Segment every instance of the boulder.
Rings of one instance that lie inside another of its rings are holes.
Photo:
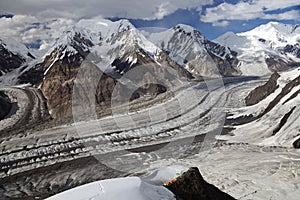
[[[171,191],[175,194],[177,199],[184,200],[234,200],[234,198],[227,194],[223,192],[213,185],[208,183],[205,181],[200,173],[198,168],[194,167],[193,167],[175,179],[171,182],[165,184],[165,187]]]

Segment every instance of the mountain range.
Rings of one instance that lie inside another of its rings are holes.
[[[203,196],[209,199],[216,197],[232,199],[225,192],[238,199],[295,199],[299,195],[300,143],[299,97],[300,89],[299,26],[271,22],[244,33],[227,33],[212,41],[208,40],[200,31],[188,25],[180,24],[161,32],[147,32],[138,29],[127,20],[112,21],[103,19],[84,19],[67,28],[50,48],[45,51],[28,48],[23,44],[8,38],[0,38],[0,158],[1,162],[0,179],[0,196],[6,199],[43,199],[66,190],[78,187],[49,199],[82,198],[119,198],[120,192],[132,199],[160,199],[164,198],[175,199],[175,194],[186,199],[194,199]],[[197,166],[202,170],[203,178],[195,168],[188,173],[183,173],[188,169],[178,166],[157,169],[172,164]],[[130,175],[150,175],[146,176],[105,180],[99,180]],[[204,178],[217,187],[205,183]]]
[[[127,19],[114,22],[102,19],[92,19],[88,20],[81,20],[73,26],[67,28],[45,55],[40,55],[22,44],[7,38],[0,39],[1,45],[0,60],[1,64],[0,73],[0,84],[13,85],[23,83],[30,83],[40,88],[48,102],[48,107],[52,117],[57,118],[70,115],[71,111],[71,98],[73,91],[74,81],[82,63],[87,62],[98,70],[94,78],[102,77],[96,87],[97,91],[96,97],[97,105],[104,105],[109,108],[113,90],[120,78],[138,66],[153,70],[152,73],[144,74],[146,81],[132,96],[132,100],[147,94],[157,95],[172,88],[171,79],[169,86],[162,86],[159,81],[168,77],[157,77],[157,74],[166,74],[161,71],[162,65],[176,73],[172,75],[188,80],[195,79],[202,79],[202,77],[213,77],[251,75],[259,76],[271,74],[272,72],[286,70],[300,65],[300,27],[272,22],[266,24],[244,33],[226,33],[213,41],[209,41],[197,30],[190,26],[182,24],[177,25],[172,28],[162,32],[144,34],[133,26]]]

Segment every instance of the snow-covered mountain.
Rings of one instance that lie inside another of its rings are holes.
[[[32,54],[31,50],[21,43],[14,40],[10,38],[2,37],[0,39],[0,76],[12,71],[13,70],[18,68],[23,64],[32,60],[36,57]]]
[[[151,82],[145,84],[145,87],[138,93],[149,93],[157,94],[167,90],[163,86],[154,83],[159,82],[159,78],[165,79],[162,66],[172,69],[181,77],[185,79],[192,78],[192,74],[170,59],[167,54],[148,40],[127,20],[121,20],[116,22],[100,19],[92,19],[88,20],[82,20],[73,26],[69,27],[46,54],[40,62],[30,63],[19,78],[21,83],[25,83],[29,82],[36,85],[40,85],[44,95],[48,100],[48,106],[53,117],[64,116],[70,115],[71,103],[71,98],[74,80],[84,60],[96,66],[99,70],[99,74],[95,74],[94,80],[97,80],[98,76],[103,72],[105,73],[100,81],[103,81],[97,90],[97,101],[109,103],[115,85],[118,79],[131,69],[140,66],[153,72],[155,74],[143,74],[140,76],[147,76],[146,80]],[[141,94],[135,94],[133,98],[138,98]],[[161,77],[157,76],[158,73]]]
[[[181,24],[160,33],[151,33],[146,37],[127,20],[121,20],[114,22],[103,19],[82,20],[66,29],[53,46],[46,54],[36,59],[24,45],[18,45],[14,42],[7,42],[2,47],[4,57],[3,62],[7,61],[13,55],[17,55],[15,63],[12,67],[1,67],[1,74],[10,72],[1,78],[0,82],[9,84],[24,83],[30,83],[40,87],[48,102],[48,107],[53,116],[67,116],[72,106],[70,105],[74,81],[83,61],[87,61],[98,68],[100,74],[104,73],[103,79],[97,89],[97,103],[110,102],[111,94],[118,80],[125,74],[136,67],[141,66],[147,71],[152,70],[153,74],[144,74],[147,84],[132,98],[138,98],[141,94],[150,93],[155,95],[165,91],[171,84],[163,86],[159,84],[159,79],[168,81],[165,73],[161,71],[163,66],[176,72],[172,75],[186,79],[204,76],[229,76],[242,74],[247,75],[263,75],[268,73],[272,70],[288,69],[292,65],[297,65],[299,50],[299,27],[272,23],[259,27],[246,33],[235,34],[229,33],[217,39],[222,45],[209,41],[197,30],[192,27]],[[95,81],[99,75],[95,73]],[[266,35],[269,31],[273,34]]]
[[[299,135],[300,125],[300,118],[299,120],[300,109],[299,105],[300,101],[300,68],[295,69],[290,71],[272,75],[267,83],[250,92],[246,99],[246,102],[251,102],[249,106],[230,111],[232,115],[228,116],[228,124],[232,126],[235,130],[232,131],[233,135],[220,136],[220,138],[236,142],[244,142],[270,146],[283,146],[300,148],[300,139]]]
[[[171,58],[196,76],[214,76],[220,74],[224,76],[238,75],[240,73],[236,67],[238,62],[236,58],[236,52],[232,51],[228,48],[210,41],[205,38],[199,31],[192,27],[184,24],[180,24],[170,29],[162,32],[149,34],[148,36],[149,40],[153,42],[163,50],[166,51]]]
[[[55,51],[60,51],[62,55],[59,56],[74,55],[78,53],[83,54],[81,55],[92,53],[96,55],[101,63],[102,66],[98,67],[108,67],[115,59],[124,56],[127,52],[132,52],[138,49],[142,49],[153,59],[157,60],[160,52],[159,48],[158,48],[142,36],[135,27],[127,20],[121,20],[116,22],[112,22],[108,20],[100,20],[82,20],[70,28],[60,37],[52,48],[48,51],[47,55],[51,54]],[[131,66],[138,61],[134,58],[128,58]],[[104,71],[110,69],[103,68]],[[60,59],[57,56],[56,59]],[[118,72],[122,74],[122,71]]]
[[[244,75],[260,75],[258,76],[269,74],[273,71],[279,71],[288,69],[292,67],[299,66],[300,60],[300,25],[291,25],[274,22],[270,22],[270,23],[259,26],[247,32],[235,34],[231,32],[226,33],[213,41],[229,47],[238,53],[239,64],[239,68]]]

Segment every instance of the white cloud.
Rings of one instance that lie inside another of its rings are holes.
[[[229,22],[225,20],[221,21],[218,21],[213,23],[212,25],[215,26],[220,26],[225,27],[229,25]]]
[[[46,19],[42,20],[34,16],[20,15],[16,15],[11,18],[0,18],[0,35],[6,37],[10,37],[15,39],[23,43],[34,43],[38,40],[41,40],[42,48],[47,48],[53,41],[56,38],[65,30],[66,26],[73,24],[74,22],[73,20],[60,18],[56,19]]]
[[[179,9],[191,9],[193,8],[199,11],[201,10],[203,5],[212,4],[213,0],[158,0],[90,0],[49,0],[45,1],[41,0],[0,0],[1,10],[15,15],[12,19],[0,18],[0,35],[12,37],[24,43],[32,43],[39,39],[42,41],[42,48],[46,48],[62,31],[66,26],[71,24],[80,19],[85,18],[92,18],[100,15],[103,18],[111,18],[116,17],[138,19],[162,19],[163,17],[173,13]]]
[[[265,7],[266,10],[269,11],[280,9],[286,8],[294,6],[300,6],[300,4],[299,0],[280,0],[282,1],[274,0],[255,0],[253,1],[257,3],[256,4],[260,6]]]
[[[291,20],[300,19],[300,15],[299,10],[292,10],[287,12],[276,14],[267,14],[263,16],[263,19],[269,19],[286,20]]]
[[[86,1],[78,0],[50,0],[46,1],[38,0],[0,0],[1,8],[7,12],[10,12],[14,14],[31,15],[47,18],[57,17],[78,19],[84,17],[88,18],[100,15],[104,17],[121,17],[137,19],[160,19],[174,12],[179,9],[189,9],[193,8],[200,10],[203,5],[212,4],[214,0],[184,0],[186,1],[178,0],[131,0],[84,0]]]
[[[165,16],[168,15],[169,11],[168,8],[170,7],[170,3],[168,2],[161,4],[157,7],[155,12],[154,14],[155,18],[160,19],[161,19]]]
[[[62,32],[67,26],[74,23],[80,19],[85,18],[92,18],[96,17],[107,18],[119,17],[121,18],[144,19],[162,19],[163,17],[173,13],[179,9],[195,9],[200,12],[203,5],[212,4],[214,0],[149,0],[83,0],[49,0],[45,1],[41,0],[0,0],[1,10],[14,14],[14,18],[0,18],[0,35],[3,36],[11,37],[24,43],[34,43],[38,40],[41,41],[41,48],[47,48]]]
[[[281,13],[277,14],[266,14],[266,11],[272,11],[280,9],[287,8],[293,6],[299,6],[299,0],[272,1],[268,0],[254,0],[250,1],[241,1],[236,4],[231,4],[225,2],[215,7],[209,8],[206,9],[206,13],[200,17],[201,21],[211,23],[214,25],[224,26],[225,25],[224,21],[233,20],[250,20],[259,18],[264,19],[273,19],[282,20],[299,19],[300,17],[299,10],[294,10]]]

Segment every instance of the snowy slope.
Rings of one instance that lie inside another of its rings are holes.
[[[137,78],[145,76],[144,81],[153,83],[158,82],[160,77],[155,75],[163,76],[167,73],[162,73],[163,68],[172,70],[174,75],[179,74],[181,78],[189,78],[193,76],[180,66],[172,61],[168,56],[155,45],[148,40],[127,20],[121,20],[114,22],[102,19],[90,19],[88,20],[82,20],[67,29],[50,50],[46,53],[41,62],[30,65],[24,70],[20,79],[22,83],[30,83],[39,86],[47,100],[49,110],[54,118],[63,117],[71,115],[72,95],[73,84],[79,72],[84,73],[88,70],[80,70],[84,67],[83,63],[93,64],[101,70],[96,72],[105,72],[104,76],[98,76],[90,79],[96,80],[101,77],[103,83],[98,85],[102,91],[98,90],[97,100],[105,101],[109,102],[117,80],[123,77],[123,82],[136,78],[126,78],[123,75],[130,71],[132,75]],[[147,84],[143,87],[141,82],[143,89],[156,93],[165,91],[164,86]],[[133,68],[138,69],[142,69],[138,75],[133,75]],[[171,79],[164,78],[161,80],[167,82],[169,87],[171,84]],[[147,68],[148,72],[144,72]],[[111,85],[108,88],[107,84]],[[131,88],[135,87],[132,84]]]
[[[81,20],[73,26],[67,28],[63,35],[59,38],[52,48],[48,51],[44,57],[48,56],[55,51],[59,50],[63,51],[54,59],[53,63],[64,58],[65,54],[68,56],[74,55],[83,51],[88,54],[93,53],[100,59],[95,62],[104,71],[109,70],[110,65],[115,59],[140,48],[150,55],[156,60],[155,56],[160,52],[159,48],[150,42],[127,20],[122,20],[114,22],[103,19],[90,19],[88,20]],[[137,61],[133,58],[129,57],[127,59],[133,64]]]
[[[173,60],[182,66],[184,66],[187,70],[196,75],[213,76],[219,75],[220,72],[223,75],[228,75],[239,74],[235,69],[234,58],[235,57],[229,49],[222,46],[209,41],[197,30],[190,26],[182,24],[178,24],[172,28],[162,32],[147,34],[148,39],[158,46],[163,50],[166,51]],[[228,65],[225,67],[219,66],[216,61],[216,59],[221,60]]]
[[[243,123],[233,126],[234,130],[232,131],[233,135],[219,136],[219,139],[223,139],[235,142],[244,142],[270,146],[274,145],[279,146],[292,147],[295,141],[300,138],[300,121],[299,117],[300,113],[300,98],[299,94],[300,90],[300,67],[287,72],[282,72],[277,82],[278,87],[274,92],[258,103],[252,106],[241,108],[231,111],[232,116],[228,119],[236,119],[242,116],[252,116],[252,120],[247,123]]]
[[[27,48],[26,46],[21,43],[16,41],[13,39],[4,37],[0,37],[0,83],[3,84],[15,84],[17,81],[16,77],[17,78],[20,73],[19,72],[22,68],[26,66],[28,62],[35,60],[36,56],[31,49]]]
[[[156,62],[159,58],[160,49],[152,43],[147,40],[128,20],[121,20],[114,22],[103,19],[84,19],[71,26],[65,28],[65,30],[50,49],[45,53],[37,56],[37,60],[27,59],[28,48],[23,45],[19,46],[12,41],[7,42],[12,50],[17,53],[22,53],[22,58],[25,58],[26,64],[21,70],[16,70],[6,76],[2,82],[9,84],[16,84],[22,76],[21,81],[22,82],[32,79],[31,74],[34,74],[36,80],[36,71],[43,71],[40,76],[46,75],[49,70],[57,63],[62,61],[65,59],[70,60],[67,62],[73,62],[74,56],[79,55],[81,60],[81,61],[86,58],[90,61],[94,62],[101,70],[109,72],[114,70],[112,64],[115,59],[121,57],[129,62],[130,66],[136,63],[136,58],[131,55],[132,52],[142,49],[144,51],[138,53],[142,54],[144,53]],[[125,54],[128,57],[124,57]]]
[[[155,171],[148,176],[140,178],[138,177],[132,177],[112,179],[99,181],[87,184],[61,193],[47,199],[48,200],[80,200],[84,199],[105,200],[117,200],[121,199],[140,200],[175,200],[174,194],[161,185],[166,182],[172,180],[180,174],[187,170],[187,167],[177,166],[171,166],[169,167],[161,168]]]
[[[142,200],[156,200],[160,199],[171,200],[176,200],[173,194],[165,188],[161,186],[152,185],[142,181],[139,177],[130,177],[128,178],[122,178],[107,180],[100,181],[81,186],[59,194],[52,197],[48,198],[48,200],[86,200],[90,199],[97,200],[115,200],[119,199]]]
[[[297,55],[299,50],[300,32],[299,26],[289,25],[275,22],[271,22],[260,26],[247,32],[235,34],[231,32],[226,33],[213,41],[229,47],[233,50],[238,52],[238,59],[240,60],[239,67],[244,75],[264,75],[269,74],[273,71],[284,70],[297,63],[300,61],[300,59]],[[287,49],[292,49],[288,51]]]
[[[32,60],[34,56],[29,48],[27,47],[23,44],[11,38],[3,37],[1,37],[0,40],[0,44],[1,48],[5,48],[7,50],[16,55],[18,55],[23,58],[27,60]]]
[[[300,35],[300,26],[298,25],[290,25],[277,22],[270,22],[270,23],[259,26],[254,29],[247,32],[241,33],[237,35],[241,36],[245,36],[249,38],[260,38],[266,40],[266,44],[271,48],[274,49],[290,44],[295,45],[293,44],[299,43]]]

